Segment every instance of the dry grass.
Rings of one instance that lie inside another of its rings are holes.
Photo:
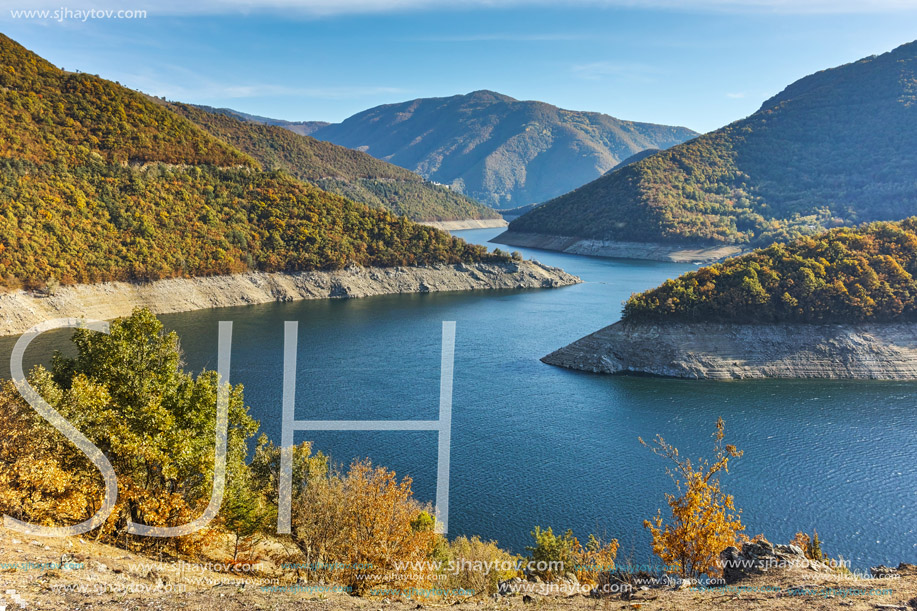
[[[704,609],[731,610],[834,610],[917,609],[917,568],[904,570],[901,579],[857,580],[800,569],[786,570],[741,582],[742,592],[692,591],[688,589],[656,588],[636,591],[628,601],[619,596],[597,599],[581,594],[525,597],[521,594],[499,598],[389,600],[378,598],[360,598],[338,593],[300,592],[277,592],[262,590],[259,580],[278,579],[281,584],[292,584],[292,575],[282,576],[270,562],[260,571],[230,574],[210,570],[196,571],[175,562],[159,565],[155,560],[85,539],[34,539],[0,528],[0,606],[6,604],[9,611],[17,610],[20,599],[29,607],[57,611],[80,609],[170,610],[209,611],[312,609],[329,610],[409,609],[447,607],[463,610],[552,609],[586,610],[627,609],[689,611]],[[831,588],[890,590],[880,595],[786,595],[786,591],[797,586],[820,590]],[[60,563],[62,558],[83,568],[45,570],[8,568],[8,563]],[[783,592],[760,591],[766,587],[779,587]]]

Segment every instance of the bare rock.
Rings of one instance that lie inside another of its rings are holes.
[[[831,569],[822,563],[808,559],[801,548],[793,545],[774,545],[767,541],[744,542],[741,551],[735,547],[730,547],[720,553],[720,564],[723,570],[723,577],[727,584],[731,584],[753,576],[775,571],[794,569],[814,569],[820,571],[827,571]]]
[[[798,324],[651,323],[622,321],[604,328],[546,356],[541,360],[549,364],[598,373],[635,373],[693,379],[803,378],[910,380],[917,379],[917,323],[865,323],[852,325]]]
[[[353,266],[343,270],[284,273],[251,272],[226,276],[169,279],[148,283],[111,282],[98,284],[61,286],[51,298],[40,298],[21,290],[0,294],[0,336],[21,333],[41,322],[57,318],[85,318],[107,320],[128,315],[137,307],[147,307],[157,314],[282,301],[336,298],[357,298],[388,294],[523,288],[527,289],[560,287],[580,283],[581,279],[556,268],[529,261],[502,261],[495,262],[384,268],[368,268]]]

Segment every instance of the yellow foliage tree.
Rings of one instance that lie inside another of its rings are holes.
[[[109,334],[99,334],[82,329],[74,332],[75,358],[54,355],[51,370],[38,366],[29,374],[28,382],[58,412],[91,440],[108,458],[118,477],[118,496],[113,512],[100,528],[100,536],[119,545],[162,551],[167,545],[187,554],[197,552],[209,536],[206,531],[178,538],[132,537],[127,534],[127,522],[158,526],[184,525],[201,514],[210,500],[213,477],[213,437],[216,424],[217,372],[204,371],[196,379],[182,370],[177,334],[165,332],[160,321],[148,310],[138,309],[129,317],[112,322]],[[34,411],[18,393],[11,382],[0,386],[0,511],[27,522],[58,526],[88,519],[101,504],[103,486],[100,475],[84,454]],[[241,385],[229,390],[229,423],[227,446],[227,469],[229,479],[223,507],[231,507],[238,489],[234,477],[245,471],[246,442],[258,425],[247,413]]]
[[[728,472],[728,459],[741,457],[743,453],[733,445],[723,445],[725,425],[721,417],[716,425],[713,463],[701,457],[695,464],[689,458],[681,459],[678,450],[658,435],[651,446],[639,438],[640,443],[651,448],[654,453],[671,461],[674,466],[668,466],[666,470],[676,484],[678,495],[666,493],[666,500],[672,512],[672,523],[664,523],[660,510],[652,520],[644,520],[644,526],[652,532],[653,552],[668,566],[669,572],[684,576],[715,575],[720,572],[717,562],[718,554],[727,547],[735,545],[737,537],[744,529],[740,519],[741,512],[735,509],[732,495],[724,493],[720,488],[719,471]]]
[[[89,517],[100,502],[101,478],[91,470],[92,465],[82,454],[72,451],[72,446],[59,432],[42,429],[38,416],[19,394],[10,380],[0,384],[0,490],[0,513],[46,526],[57,525],[59,521],[77,522]]]

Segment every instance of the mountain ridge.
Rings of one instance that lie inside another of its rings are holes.
[[[519,100],[490,90],[480,90],[469,93],[437,98],[422,98],[377,106],[358,113],[339,123],[323,127],[310,134],[316,138],[363,151],[417,173],[429,180],[441,183],[495,208],[513,208],[550,199],[597,177],[627,157],[645,148],[666,148],[698,135],[687,128],[621,120],[601,113],[567,110],[544,102]]]
[[[283,170],[295,177],[321,189],[376,208],[385,209],[419,222],[447,222],[501,218],[498,213],[464,196],[441,186],[432,184],[410,171],[377,159],[364,153],[295,133],[287,126],[247,120],[225,112],[212,112],[203,107],[171,102],[170,108],[221,140],[225,141],[254,158],[267,170]]]
[[[326,192],[278,171],[264,172],[259,162],[146,96],[96,76],[64,72],[7,37],[0,34],[0,202],[0,285],[9,288],[52,288],[58,284],[87,284],[111,281],[146,282],[168,278],[225,275],[248,271],[283,272],[344,268],[352,265],[386,267],[409,265],[470,263],[503,259],[445,233]]]
[[[908,177],[917,174],[917,155],[913,146],[917,136],[917,44],[911,42],[886,53],[815,73],[796,81],[764,102],[759,110],[748,117],[620,169],[542,205],[513,221],[508,229],[514,234],[545,234],[603,241],[687,242],[699,244],[747,244],[755,246],[793,238],[833,227],[873,220],[898,220],[917,212],[917,186]]]
[[[224,107],[214,107],[205,105],[193,104],[188,104],[206,112],[224,115],[242,121],[282,127],[300,135],[308,136],[316,130],[331,124],[330,122],[324,121],[290,121],[251,114]]]

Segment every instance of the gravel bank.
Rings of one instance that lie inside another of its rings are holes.
[[[734,246],[700,247],[688,245],[664,244],[641,242],[619,242],[585,239],[571,237],[506,231],[490,241],[506,245],[550,250],[579,255],[680,262],[712,262],[741,253],[741,248]]]
[[[0,294],[0,335],[20,334],[38,323],[52,318],[81,317],[106,320],[128,315],[137,306],[149,307],[156,314],[281,301],[333,298],[357,298],[385,294],[502,289],[554,288],[579,283],[580,279],[559,269],[530,261],[491,263],[385,268],[366,268],[356,267],[330,272],[272,273],[253,272],[228,276],[171,279],[142,284],[120,282],[59,287],[51,297],[21,290]]]
[[[492,219],[473,219],[454,221],[416,221],[420,224],[434,227],[442,230],[449,231],[502,227],[506,226],[508,222],[502,218],[496,218]]]

